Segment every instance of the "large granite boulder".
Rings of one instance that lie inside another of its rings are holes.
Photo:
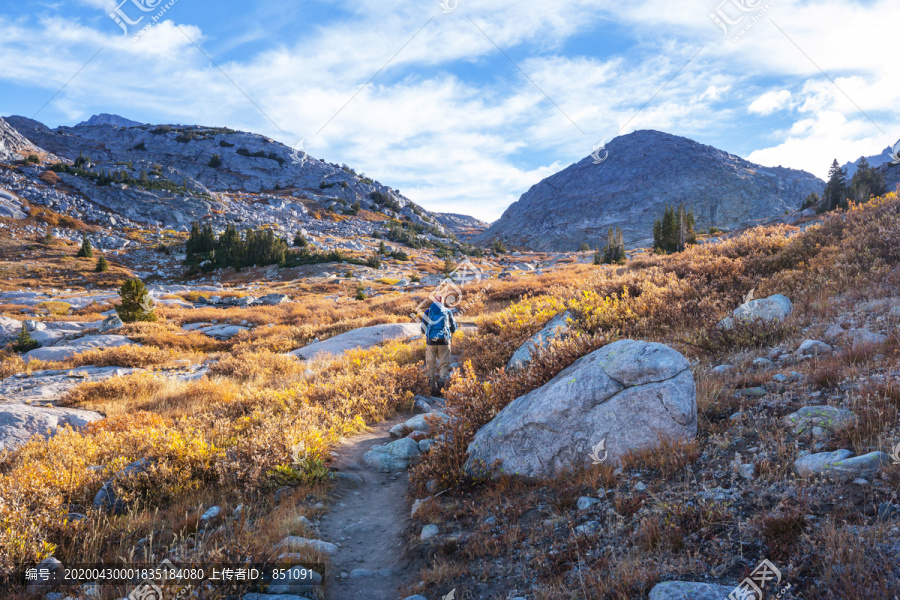
[[[695,383],[686,358],[676,351],[662,344],[632,340],[620,340],[582,357],[543,386],[515,400],[477,432],[468,449],[467,472],[476,473],[488,470],[492,476],[511,474],[537,478],[555,476],[576,466],[591,464],[590,451],[604,439],[609,461],[615,464],[626,452],[657,446],[662,439],[681,440],[694,438],[697,430],[697,416]],[[496,461],[500,461],[499,469],[492,468]]]
[[[565,337],[569,329],[569,321],[573,316],[570,311],[566,311],[553,317],[540,331],[530,338],[516,350],[508,362],[506,368],[509,371],[518,369],[527,366],[530,362],[533,354],[537,349],[547,347],[557,338]]]
[[[420,325],[416,323],[396,323],[379,325],[356,329],[333,337],[327,340],[310,344],[303,348],[289,352],[301,360],[310,360],[317,357],[336,356],[348,350],[361,348],[363,349],[372,347],[383,342],[398,339],[402,340],[414,338],[421,335]]]
[[[750,321],[761,320],[765,322],[783,321],[792,313],[792,303],[785,295],[777,294],[766,298],[750,300],[744,303],[733,311],[732,315],[721,320],[718,325],[726,329],[733,327],[735,321]]]

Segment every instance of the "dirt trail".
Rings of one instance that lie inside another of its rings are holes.
[[[321,538],[341,545],[332,560],[332,567],[325,583],[325,600],[400,600],[399,586],[407,582],[403,534],[408,524],[410,508],[405,496],[408,480],[407,472],[380,473],[363,464],[363,455],[373,446],[391,441],[388,431],[393,426],[408,419],[411,415],[400,415],[373,426],[373,431],[346,439],[334,451],[337,457],[333,464],[339,471],[357,476],[362,480],[356,484],[346,479],[338,479],[334,489],[331,511],[320,519]]]

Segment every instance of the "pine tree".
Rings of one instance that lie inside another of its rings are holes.
[[[27,328],[23,325],[19,334],[10,347],[17,352],[25,352],[37,348],[40,344],[34,340]]]
[[[884,195],[887,190],[883,175],[878,169],[871,167],[865,158],[862,158],[858,164],[857,170],[853,176],[849,188],[849,197],[858,203],[867,202],[871,197]]]
[[[306,248],[308,244],[306,239],[301,232],[297,232],[294,237],[293,242],[293,246],[301,248]],[[383,246],[383,241],[382,244]]]
[[[76,255],[76,257],[83,258],[89,258],[93,257],[93,249],[90,241],[86,234],[83,237],[81,246],[79,250]]]
[[[594,264],[624,264],[627,259],[624,246],[623,233],[620,227],[615,228],[615,230],[611,227],[608,231],[607,242],[605,247],[594,255]]]
[[[140,279],[132,278],[125,281],[119,290],[119,294],[121,298],[121,303],[115,307],[117,313],[121,320],[126,323],[140,321],[157,321],[157,316],[148,292],[145,285]]]
[[[386,255],[387,253],[386,246],[384,242],[385,241],[379,241],[378,253],[382,255]]]
[[[846,180],[846,172],[838,164],[837,160],[834,159],[829,171],[829,179],[823,194],[824,201],[820,206],[820,210],[825,211],[831,211],[846,205],[846,193],[847,189]]]
[[[109,266],[107,259],[101,255],[98,259],[95,270],[98,272],[104,272],[108,270]]]

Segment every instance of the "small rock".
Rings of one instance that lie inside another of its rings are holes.
[[[634,490],[640,492],[647,490],[647,485],[642,482],[635,483]]]
[[[203,514],[200,518],[201,522],[205,521],[209,521],[217,518],[221,513],[221,508],[217,506],[213,506],[205,512]]]
[[[854,425],[857,421],[857,416],[851,411],[830,406],[808,406],[784,417],[785,422],[792,427],[795,435],[809,433],[815,437],[826,437]]]
[[[420,536],[420,540],[424,541],[434,537],[439,534],[440,531],[437,525],[433,524],[429,524],[424,526],[421,532]]]
[[[280,551],[296,552],[301,551],[310,551],[319,552],[330,556],[335,554],[338,548],[335,544],[319,540],[310,539],[297,536],[287,536],[275,545],[275,548]]]
[[[773,365],[772,361],[766,358],[759,357],[753,360],[753,365],[758,368],[767,368]]]
[[[772,378],[772,382],[783,383],[787,381],[788,381],[788,377],[786,375],[782,374],[778,373],[780,374],[775,374]]]
[[[586,510],[586,509],[595,504],[599,503],[599,499],[583,496],[577,500],[577,509],[580,511]]]
[[[721,600],[728,597],[734,590],[736,586],[726,586],[704,583],[676,581],[660,583],[653,587],[649,595],[649,600]]]
[[[593,520],[580,525],[575,527],[575,532],[578,534],[585,535],[595,533],[600,530],[600,522]]]
[[[733,365],[724,364],[714,367],[712,370],[713,373],[719,375],[723,375],[733,370]]]
[[[802,356],[813,356],[830,354],[833,350],[832,346],[826,343],[816,340],[806,339],[797,350],[798,354]]]
[[[797,459],[794,463],[795,470],[800,476],[823,475],[838,481],[869,477],[873,475],[884,465],[893,462],[888,454],[879,451],[873,452],[860,456],[852,457],[854,452],[844,449],[833,452],[826,452],[808,455]]]
[[[349,575],[349,578],[353,579],[370,577],[374,574],[372,571],[365,569],[352,569]]]

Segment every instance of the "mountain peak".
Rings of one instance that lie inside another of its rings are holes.
[[[538,183],[507,209],[498,221],[474,240],[485,245],[498,238],[512,245],[539,250],[575,250],[584,242],[595,248],[604,241],[609,227],[621,227],[627,244],[634,247],[651,243],[654,220],[661,217],[666,205],[684,205],[695,212],[698,228],[718,227],[730,229],[749,221],[782,215],[798,208],[810,192],[821,193],[825,183],[811,174],[793,169],[764,167],[722,150],[684,137],[654,130],[640,130],[615,138],[605,145],[605,159],[599,162],[589,156]]]
[[[117,115],[106,113],[100,113],[100,114],[92,116],[87,120],[77,124],[76,127],[86,126],[111,125],[118,127],[131,127],[143,124]]]

